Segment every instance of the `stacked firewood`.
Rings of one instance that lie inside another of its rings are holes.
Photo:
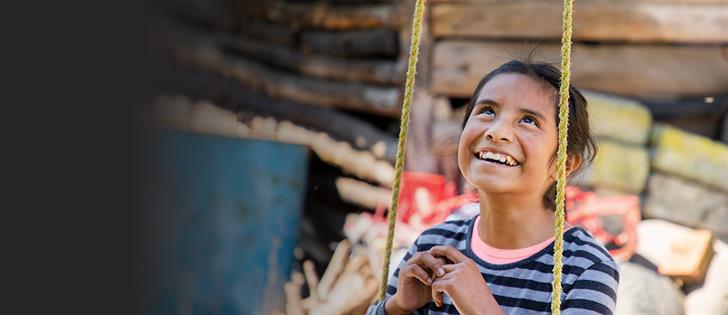
[[[294,271],[289,282],[285,284],[287,304],[286,310],[287,314],[362,314],[376,298],[380,283],[387,227],[386,220],[366,213],[356,214],[352,213],[347,216],[344,228],[345,239],[340,241],[320,280],[311,261],[303,261],[303,276],[299,271]],[[393,250],[390,262],[389,277],[393,274],[398,264],[405,254],[407,248],[419,234],[405,223],[400,222],[393,240]],[[307,298],[301,298],[302,287],[304,287],[304,279],[308,290]]]
[[[211,73],[237,82],[242,87],[274,98],[313,106],[344,109],[390,118],[399,117],[400,91],[406,65],[401,55],[408,40],[400,30],[406,25],[407,7],[402,4],[390,1],[298,2],[287,0],[262,1],[248,0],[210,0],[206,1],[187,1],[169,8],[170,16],[158,27],[166,32],[159,38],[174,37],[167,48],[178,65],[197,72]]]
[[[291,279],[284,287],[287,302],[286,313],[290,315],[317,314],[361,314],[374,299],[378,288],[378,282],[370,264],[365,248],[350,248],[349,241],[343,240],[338,245],[322,277],[319,279],[313,262],[308,260],[303,263],[303,276],[299,271],[294,271]],[[304,283],[304,278],[308,289],[308,297],[301,299],[301,294]]]

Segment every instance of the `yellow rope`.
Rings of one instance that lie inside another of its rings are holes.
[[[562,275],[563,241],[564,209],[564,199],[566,180],[567,145],[569,106],[568,106],[570,79],[570,63],[573,7],[573,0],[564,0],[563,25],[561,56],[561,77],[559,111],[559,142],[557,154],[557,188],[555,217],[555,236],[553,277],[551,302],[551,310],[552,314],[560,314],[561,301],[560,296],[562,291],[561,282]]]
[[[393,241],[401,179],[401,175],[404,162],[405,145],[408,132],[410,108],[412,103],[417,61],[418,57],[421,29],[425,6],[425,0],[417,0],[413,19],[410,50],[408,60],[408,68],[406,74],[406,79],[402,112],[395,167],[395,175],[392,192],[392,197],[388,214],[388,233],[386,241],[385,252],[383,260],[383,269],[380,286],[379,297],[380,300],[384,299],[386,291],[390,259]]]

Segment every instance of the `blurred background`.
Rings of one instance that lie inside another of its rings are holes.
[[[138,160],[142,176],[136,186],[143,211],[136,274],[144,284],[136,294],[138,312],[154,314],[362,314],[376,296],[386,232],[385,214],[389,205],[414,0],[182,0],[171,2],[152,2],[146,40],[157,66],[168,74],[157,86],[158,93],[141,104],[134,120],[146,127]],[[598,158],[570,181],[567,197],[567,221],[586,227],[622,263],[617,312],[621,314],[728,314],[728,164],[728,0],[621,1],[582,0],[575,3],[571,83],[583,91],[588,101],[592,128],[599,142]],[[559,64],[562,2],[549,0],[430,0],[426,10],[392,264],[398,264],[406,248],[422,230],[445,220],[477,214],[472,191],[459,173],[455,156],[465,105],[479,80],[498,65],[533,53],[536,60]]]

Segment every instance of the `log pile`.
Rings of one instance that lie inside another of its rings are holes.
[[[242,87],[263,93],[275,99],[292,101],[296,103],[342,109],[381,116],[390,119],[398,117],[401,100],[401,88],[406,64],[402,56],[400,30],[407,21],[399,4],[387,1],[358,1],[354,3],[319,2],[311,3],[282,0],[268,1],[242,0],[211,0],[209,1],[183,2],[168,9],[170,17],[160,20],[160,28],[166,31],[160,38],[175,36],[166,48],[178,65],[192,70],[217,74],[239,83]]]
[[[357,150],[353,148],[346,142],[336,141],[323,132],[316,132],[287,121],[278,121],[272,117],[264,117],[253,115],[249,120],[241,119],[241,115],[220,108],[207,101],[201,101],[193,104],[190,100],[183,96],[171,97],[161,95],[154,104],[141,114],[143,122],[155,126],[232,137],[265,139],[304,145],[308,147],[323,160],[340,168],[345,172],[360,178],[384,185],[391,185],[394,170],[392,164],[383,160],[379,160],[374,152]],[[339,182],[343,195],[366,200],[380,200],[388,195],[386,188],[376,189],[365,183],[352,179],[343,179]],[[357,191],[363,191],[365,196],[358,196]],[[370,191],[374,199],[368,197]],[[372,202],[362,201],[365,205]]]
[[[728,92],[728,59],[726,53],[728,18],[728,2],[722,0],[700,1],[683,0],[666,2],[662,1],[641,0],[615,2],[583,1],[575,4],[572,62],[572,80],[576,86],[597,91],[641,98],[656,98],[661,99],[688,96],[704,97]],[[431,4],[429,21],[435,43],[433,56],[431,89],[438,93],[467,98],[483,75],[515,54],[526,52],[537,46],[541,46],[536,52],[536,58],[558,64],[560,47],[562,3],[555,1],[477,1],[469,2],[444,0]]]

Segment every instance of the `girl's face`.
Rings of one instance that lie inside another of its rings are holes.
[[[518,73],[508,73],[495,76],[481,89],[460,138],[458,150],[458,164],[463,175],[473,186],[486,193],[505,193],[509,194],[536,193],[542,196],[554,180],[555,166],[552,159],[557,149],[556,105],[557,91],[547,84]]]

